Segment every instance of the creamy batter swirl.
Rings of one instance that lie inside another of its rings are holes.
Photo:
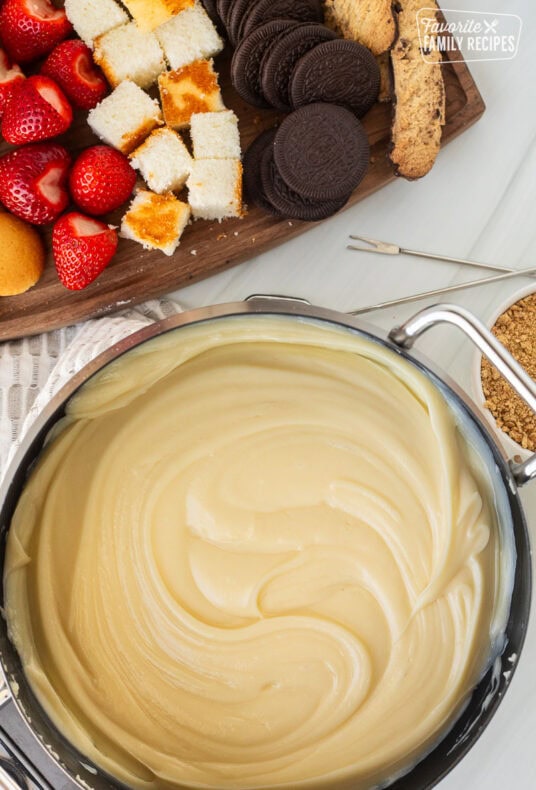
[[[8,624],[33,690],[57,726],[86,756],[134,788],[260,788],[339,787],[368,788],[410,765],[429,748],[457,711],[481,672],[489,652],[498,587],[496,525],[448,407],[427,379],[397,355],[350,333],[308,321],[252,316],[208,322],[174,331],[131,352],[104,370],[72,399],[65,422],[49,444],[22,495],[9,536],[5,583]]]

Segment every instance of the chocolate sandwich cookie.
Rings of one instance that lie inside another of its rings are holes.
[[[272,148],[276,132],[276,129],[270,129],[261,133],[250,145],[244,154],[243,163],[243,177],[244,195],[246,200],[253,203],[268,213],[280,216],[280,212],[271,204],[267,198],[262,185],[261,174],[261,163],[264,153],[268,147]]]
[[[259,0],[253,4],[244,21],[241,32],[242,37],[248,35],[257,27],[272,19],[281,18],[293,19],[302,22],[323,22],[324,17],[321,0]]]
[[[290,189],[311,200],[341,200],[355,189],[364,177],[369,163],[369,145],[367,135],[360,121],[346,108],[334,104],[316,103],[301,108],[287,116],[278,129],[274,143],[274,157],[277,170]]]
[[[344,105],[359,117],[364,116],[377,100],[380,86],[380,72],[376,59],[367,48],[356,42],[348,40],[337,39],[320,44],[305,54],[297,63],[292,74],[289,91],[291,104],[295,108],[316,102],[325,102]]]
[[[282,35],[266,55],[262,63],[261,82],[263,94],[271,106],[282,112],[287,112],[291,110],[289,90],[290,86],[290,80],[296,64],[301,57],[320,43],[337,38],[337,34],[322,24],[301,24],[286,34]]]
[[[261,70],[263,58],[280,35],[299,25],[294,20],[271,20],[256,29],[239,43],[233,55],[231,63],[231,78],[233,86],[242,99],[253,106],[264,108],[271,106],[266,100],[262,91],[261,78]]]
[[[350,197],[350,192],[342,199],[335,200],[325,199],[312,200],[290,189],[281,177],[274,160],[274,144],[266,146],[260,162],[261,188],[268,202],[285,218],[306,221],[318,221],[328,218],[342,208]]]
[[[228,33],[231,44],[235,47],[238,42],[239,38],[239,32],[246,12],[255,4],[255,0],[233,0],[228,12],[227,17],[228,22],[227,25]]]
[[[216,5],[217,13],[222,23],[227,31],[227,17],[233,2],[233,0],[216,0]]]

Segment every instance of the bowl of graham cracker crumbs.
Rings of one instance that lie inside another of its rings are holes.
[[[515,460],[523,460],[536,451],[536,416],[530,407],[519,397],[501,374],[479,353],[477,357],[475,375],[478,398],[488,423],[498,432],[507,448],[511,450]],[[532,378],[536,380],[536,285],[533,283],[514,294],[494,315],[488,324],[492,332],[522,366]]]

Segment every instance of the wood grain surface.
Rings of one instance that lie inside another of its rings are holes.
[[[109,266],[98,279],[83,291],[71,292],[64,288],[58,280],[50,253],[45,272],[38,284],[24,294],[0,298],[0,341],[38,333],[117,310],[163,294],[226,269],[306,231],[310,223],[277,220],[254,207],[250,207],[245,218],[218,223],[198,220],[186,229],[179,248],[171,258],[155,251],[146,251],[136,243],[121,238],[117,254]],[[446,123],[443,134],[443,145],[449,142],[478,120],[484,111],[485,105],[465,63],[461,62],[447,62],[443,65],[446,88]],[[388,104],[376,104],[364,119],[371,146],[371,163],[367,175],[348,203],[353,205],[390,182],[395,178],[387,157],[392,107]],[[243,150],[261,130],[277,124],[278,116],[270,111],[257,110],[244,103],[232,89],[229,79],[229,57],[224,53],[217,61],[225,103],[238,114]],[[68,134],[62,139],[74,156],[82,149],[97,142],[87,125],[85,113],[79,115]],[[106,219],[113,224],[119,225],[124,208]],[[50,232],[44,231],[47,247],[50,251]],[[0,154],[10,147],[4,144],[0,146]],[[450,53],[450,58],[461,57],[458,53]]]

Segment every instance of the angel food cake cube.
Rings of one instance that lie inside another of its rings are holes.
[[[88,115],[88,124],[100,139],[124,153],[128,154],[141,144],[152,131],[163,123],[161,111],[158,101],[151,99],[149,95],[131,81],[125,80],[111,94],[103,99]]]
[[[199,113],[224,110],[225,106],[223,102],[217,74],[214,69],[212,60],[198,60],[178,70],[166,72],[159,77],[158,81],[163,111],[166,125],[178,130],[188,127],[193,113]]]
[[[194,155],[195,159],[241,159],[241,150],[237,116],[231,109],[219,112],[194,113],[191,117],[191,135]]]
[[[190,219],[190,207],[171,194],[159,195],[147,190],[140,190],[133,200],[127,212],[123,218],[121,226],[121,235],[125,238],[137,241],[146,249],[160,250],[165,254],[169,256],[173,254],[179,245],[182,234]]]
[[[200,2],[196,0],[195,4],[175,16],[170,20],[157,28],[155,32],[171,69],[176,70],[196,60],[210,58],[222,51],[224,44],[212,22]]]
[[[154,130],[140,147],[133,151],[130,157],[132,166],[139,171],[146,183],[152,191],[159,194],[178,191],[183,187],[191,171],[192,159],[180,135],[169,128],[165,127]]]
[[[129,18],[124,9],[114,0],[65,0],[65,12],[79,37],[92,49],[95,39],[113,29],[128,22]]]
[[[196,0],[123,0],[123,4],[128,10],[141,30],[145,32],[149,32],[168,21],[174,16],[186,9],[194,6]]]
[[[194,218],[212,220],[221,220],[226,218],[243,216],[242,201],[242,165],[239,160],[227,159],[205,159],[194,160],[191,173],[187,181],[187,185],[189,192],[189,201]]]
[[[142,88],[149,88],[166,68],[163,53],[156,37],[153,33],[143,33],[133,21],[114,29],[97,38],[94,44],[94,60],[101,68],[111,86],[116,87],[125,80],[130,80]]]

